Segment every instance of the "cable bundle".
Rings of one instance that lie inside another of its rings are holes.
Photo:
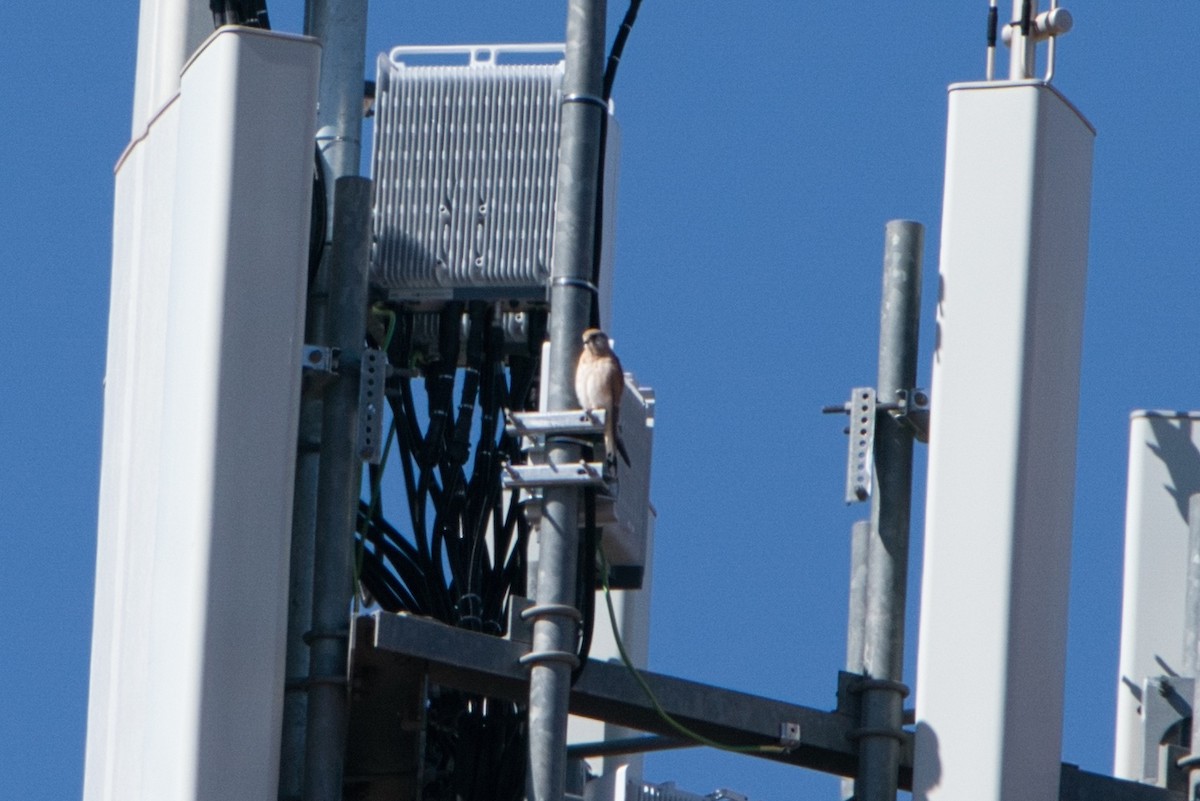
[[[535,383],[545,331],[545,311],[530,313],[528,345],[508,353],[495,305],[487,302],[450,303],[437,315],[437,348],[422,354],[416,337],[419,315],[404,310],[395,316],[395,333],[385,345],[392,364],[418,366],[423,392],[406,376],[388,391],[396,449],[370,470],[371,500],[360,502],[358,522],[360,584],[385,611],[422,614],[452,625],[494,635],[505,635],[511,595],[524,595],[529,526],[514,496],[504,497],[500,479],[503,462],[519,458],[519,444],[504,431],[503,409],[527,409],[534,403]],[[524,791],[525,712],[515,704],[461,692],[439,690],[429,699],[424,799],[517,799]],[[401,533],[384,515],[381,478],[389,457],[398,457],[403,475],[409,536]]]

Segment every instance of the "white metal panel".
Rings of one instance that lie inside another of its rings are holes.
[[[1050,801],[1057,800],[1079,367],[1094,130],[1054,89],[1038,81],[955,85],[951,87],[942,232],[937,345],[933,367],[931,432],[916,707],[918,729],[913,798],[947,801]]]
[[[291,507],[319,46],[313,40],[243,28],[225,28],[210,37],[184,72],[179,99],[155,119],[145,140],[134,144],[120,167],[115,228],[113,301],[106,402],[92,686],[85,791],[87,800],[235,798],[273,800],[276,795]]]
[[[143,695],[150,667],[148,645],[150,586],[140,578],[151,575],[158,486],[158,450],[166,343],[167,264],[170,260],[173,186],[178,128],[177,97],[158,113],[143,137],[133,143],[117,167],[114,209],[113,262],[104,402],[103,457],[101,464],[97,554],[84,799],[121,799],[118,789],[142,768],[136,750],[116,748],[120,732],[141,732],[145,728]]]
[[[141,0],[138,29],[138,58],[133,107],[132,130],[134,138],[141,136],[155,115],[178,93],[180,74],[184,65],[198,46],[212,32],[213,18],[207,0]]]
[[[1124,580],[1114,763],[1114,775],[1131,780],[1144,779],[1141,690],[1146,677],[1183,673],[1183,641],[1188,543],[1187,513],[1190,495],[1200,490],[1200,412],[1136,411],[1131,415],[1125,535]]]

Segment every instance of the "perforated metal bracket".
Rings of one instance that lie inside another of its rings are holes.
[[[848,454],[845,503],[863,502],[870,498],[873,488],[873,459],[875,428],[876,396],[874,388],[860,387],[853,390],[846,408],[850,416],[850,425],[848,429]]]
[[[824,407],[822,411],[827,414],[846,413],[850,418],[850,424],[845,430],[849,437],[845,503],[863,502],[870,498],[873,490],[873,458],[876,417],[877,412],[886,412],[911,431],[917,441],[928,443],[930,407],[929,391],[918,388],[896,391],[896,400],[889,402],[880,402],[873,388],[861,387],[852,390],[850,401],[841,405]]]
[[[384,397],[387,373],[387,361],[385,352],[378,349],[364,349],[361,360],[359,391],[359,421],[357,446],[360,457],[371,464],[379,464],[382,458]]]

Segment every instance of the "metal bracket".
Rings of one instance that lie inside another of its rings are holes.
[[[779,726],[780,730],[780,745],[789,751],[799,747],[802,743],[800,723],[795,722],[781,722]]]
[[[846,404],[824,407],[822,411],[827,414],[844,413],[850,416],[852,424],[845,429],[849,437],[845,500],[847,504],[866,501],[873,492],[873,457],[877,412],[885,411],[911,431],[915,439],[921,442],[928,442],[930,396],[925,389],[897,390],[895,402],[879,402],[874,388],[859,387],[852,390],[850,399]]]
[[[384,395],[387,373],[387,363],[386,354],[381,349],[363,349],[360,366],[359,399],[358,453],[363,460],[373,464],[379,464],[382,458],[382,446],[384,437],[383,422]]]
[[[897,390],[897,398],[894,404],[881,404],[880,408],[888,411],[896,420],[910,429],[918,442],[927,443],[929,435],[930,399],[928,391],[920,388],[915,388],[910,390]]]
[[[519,465],[505,464],[502,476],[502,485],[505,489],[537,487],[591,486],[602,487],[606,486],[603,470],[605,464],[598,462],[587,462],[582,460],[576,463],[559,465],[551,464],[531,464]]]
[[[873,459],[876,406],[876,394],[874,388],[860,387],[852,390],[851,398],[845,408],[851,419],[849,428],[848,453],[845,499],[847,503],[863,502],[870,498],[873,488]]]
[[[1191,678],[1176,676],[1155,676],[1144,679],[1142,698],[1143,752],[1142,781],[1162,787],[1174,788],[1181,784],[1182,774],[1177,773],[1177,760],[1187,752],[1184,742],[1170,742],[1180,736],[1182,723],[1191,717],[1194,682]]]
[[[526,437],[532,439],[549,435],[602,435],[606,420],[606,409],[551,412],[506,412],[506,430],[509,435]]]
[[[340,353],[339,349],[315,345],[305,344],[302,348],[302,368],[316,373],[333,374],[338,371]]]

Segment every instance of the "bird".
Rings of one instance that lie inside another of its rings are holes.
[[[589,412],[598,409],[606,410],[604,440],[607,464],[615,466],[615,458],[618,451],[627,466],[631,463],[618,432],[619,409],[624,387],[624,374],[620,361],[612,349],[607,335],[598,328],[588,328],[582,333],[583,349],[577,363],[575,378],[575,392],[582,409]]]

